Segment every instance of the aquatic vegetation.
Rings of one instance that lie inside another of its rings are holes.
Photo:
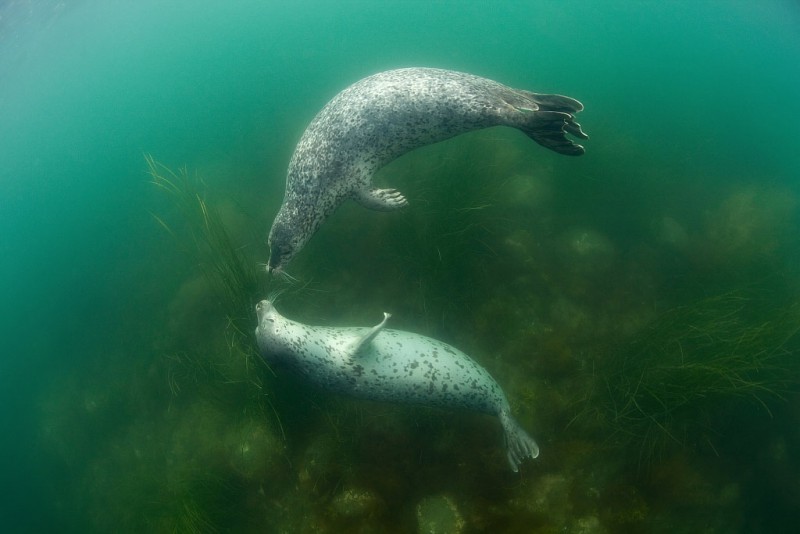
[[[414,330],[434,330],[467,351],[474,348],[508,392],[515,411],[543,436],[542,461],[528,465],[519,478],[507,478],[494,422],[422,407],[410,408],[338,399],[281,373],[271,375],[252,346],[252,301],[266,295],[267,277],[250,257],[245,225],[238,233],[201,180],[184,171],[173,173],[149,158],[148,165],[172,203],[156,218],[199,267],[172,290],[151,346],[135,374],[123,366],[108,374],[125,378],[101,388],[74,388],[72,401],[54,397],[47,433],[85,466],[69,489],[82,494],[88,522],[98,530],[209,532],[220,531],[408,532],[421,531],[585,532],[643,531],[672,514],[658,502],[679,503],[681,517],[706,518],[710,491],[721,478],[699,468],[685,445],[719,444],[709,433],[719,415],[730,417],[743,404],[766,419],[793,385],[799,311],[790,291],[737,290],[656,314],[644,300],[677,301],[676,294],[658,293],[658,284],[633,283],[664,267],[634,260],[617,235],[565,220],[552,205],[547,175],[530,188],[511,156],[502,161],[473,149],[477,141],[466,136],[444,152],[481,154],[445,162],[422,153],[387,169],[415,203],[398,217],[377,216],[368,226],[358,205],[330,222],[333,235],[315,240],[292,268],[308,285],[283,285],[285,305],[338,325],[387,308]],[[734,480],[710,499],[717,511],[712,523],[726,526],[747,497]],[[72,429],[87,429],[107,418],[117,425],[104,427],[95,451],[80,430],[73,444],[63,442]],[[628,465],[632,449],[650,463],[651,486]],[[591,389],[582,415],[565,431],[577,400]],[[125,395],[132,374],[147,388]],[[616,455],[597,445],[603,440],[624,445]],[[624,341],[608,351],[597,346],[622,337]],[[663,460],[656,454],[674,445],[676,453]],[[342,235],[360,235],[344,248]]]
[[[247,517],[254,530],[266,523],[279,529],[299,525],[321,533],[348,530],[401,531],[450,524],[466,529],[502,525],[507,532],[554,531],[564,528],[585,532],[645,528],[657,513],[651,498],[632,474],[615,486],[628,465],[610,457],[598,468],[597,438],[637,452],[657,470],[657,454],[672,447],[708,445],[718,448],[716,416],[729,419],[739,406],[755,407],[764,418],[795,385],[786,371],[797,348],[798,305],[750,290],[730,292],[675,308],[657,316],[623,290],[658,267],[646,261],[634,261],[617,235],[559,214],[547,169],[521,169],[523,148],[504,141],[488,150],[479,149],[480,143],[494,142],[484,133],[436,147],[436,156],[423,150],[385,168],[383,179],[407,193],[412,204],[404,214],[388,216],[344,208],[293,265],[293,274],[306,283],[283,284],[286,305],[331,322],[343,323],[387,307],[411,329],[457,339],[458,347],[488,355],[517,409],[550,436],[543,463],[530,466],[535,475],[511,484],[490,470],[470,469],[475,457],[490,458],[498,448],[491,431],[453,432],[436,411],[398,409],[335,399],[280,376],[267,374],[250,341],[253,301],[266,294],[267,281],[220,215],[201,180],[183,171],[173,173],[149,158],[148,164],[179,209],[182,225],[159,221],[200,265],[203,281],[188,279],[171,306],[172,342],[158,369],[167,379],[174,418],[193,417],[197,404],[209,400],[228,417],[246,413],[234,426],[215,427],[210,412],[193,423],[219,442],[214,450],[210,436],[200,437],[195,454],[168,452],[186,483],[153,482],[163,501],[163,519],[178,529],[226,530],[233,516]],[[572,415],[576,399],[593,386],[581,414],[566,432],[558,432]],[[212,488],[223,514],[202,516],[206,488]],[[631,336],[592,361],[586,354],[599,352],[596,344]],[[676,486],[712,479],[703,473],[667,481]],[[212,479],[189,469],[196,457],[209,467]],[[206,296],[212,286],[226,307],[217,311]],[[685,507],[701,510],[704,498],[693,495]],[[485,422],[464,419],[466,429],[485,428]],[[646,299],[666,298],[651,285]],[[342,235],[359,236],[342,248]],[[738,498],[722,506],[725,510],[737,508]],[[199,320],[184,312],[187,308],[203,315]],[[590,488],[582,475],[591,469]]]
[[[233,326],[241,333],[248,331],[255,303],[267,278],[256,269],[255,261],[246,254],[244,247],[238,245],[228,231],[217,208],[206,200],[205,187],[201,177],[191,175],[185,167],[176,172],[157,162],[148,154],[145,158],[153,183],[171,196],[182,217],[186,232],[178,232],[159,215],[153,214],[157,222],[172,235],[184,250],[196,259],[203,273],[212,283],[222,297]]]
[[[510,220],[507,202],[514,198],[513,213],[522,213],[521,221],[527,217],[530,206],[541,202],[546,193],[533,189],[546,187],[537,181],[527,189],[520,172],[531,173],[525,164],[531,162],[522,155],[534,149],[527,139],[514,139],[513,132],[492,131],[468,134],[435,146],[423,148],[392,163],[379,173],[379,177],[403,190],[411,204],[402,215],[382,229],[390,244],[377,244],[391,260],[387,263],[404,267],[396,274],[401,281],[391,296],[392,302],[401,302],[427,321],[426,328],[442,328],[446,323],[463,320],[463,309],[474,305],[484,297],[482,290],[488,290],[501,274],[492,267],[510,268],[502,254],[503,236],[519,222]]]
[[[174,396],[179,394],[182,382],[189,380],[195,383],[222,384],[243,384],[242,391],[253,391],[256,396],[262,392],[262,376],[256,371],[267,366],[256,351],[253,336],[253,311],[255,303],[265,292],[266,275],[258,270],[255,263],[229,232],[215,204],[206,200],[206,187],[201,177],[191,175],[185,167],[176,172],[157,162],[148,154],[145,158],[154,184],[169,194],[183,219],[180,232],[158,215],[152,215],[164,229],[171,234],[184,250],[196,260],[204,277],[214,288],[221,299],[227,316],[226,324],[223,329],[204,327],[202,332],[192,330],[191,337],[196,341],[194,346],[171,347],[166,357],[169,386]],[[186,301],[186,307],[195,308],[196,294],[203,291],[201,288],[181,292],[179,301],[171,307],[173,312]],[[204,334],[209,337],[201,343],[196,339]],[[224,343],[218,338],[212,338],[214,334],[224,336]],[[213,349],[199,351],[200,347]]]
[[[187,280],[170,305],[173,340],[164,347],[157,371],[165,379],[171,396],[170,411],[188,422],[169,432],[173,448],[157,452],[154,461],[166,456],[171,467],[164,473],[153,473],[150,492],[158,498],[159,507],[147,514],[158,531],[193,532],[213,532],[227,529],[232,517],[229,510],[245,504],[239,500],[244,487],[252,494],[252,485],[261,486],[265,479],[278,477],[276,463],[283,455],[281,422],[270,400],[264,396],[265,363],[257,353],[252,337],[254,304],[265,291],[266,276],[232,235],[216,205],[208,200],[207,189],[202,180],[184,169],[174,172],[146,155],[147,165],[154,184],[168,193],[181,218],[177,224],[169,224],[163,216],[153,215],[157,221],[196,262],[206,283],[198,279]],[[140,491],[149,484],[140,480],[130,491]],[[211,301],[205,295],[209,286],[217,297]],[[221,506],[228,510],[224,515],[215,513]]]
[[[721,431],[717,422],[742,408],[743,403],[761,408],[765,417],[772,416],[770,407],[800,386],[796,356],[800,348],[800,302],[784,299],[781,306],[775,296],[766,297],[759,292],[739,290],[703,299],[665,312],[629,342],[615,348],[611,356],[597,363],[595,389],[586,401],[588,406],[578,419],[590,416],[599,425],[612,429],[611,440],[639,448],[640,458],[644,463],[673,445],[707,446],[716,452],[714,432]]]

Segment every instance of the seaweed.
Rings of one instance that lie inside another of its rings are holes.
[[[253,324],[254,306],[259,294],[266,293],[267,275],[259,272],[243,247],[237,245],[214,203],[207,201],[207,186],[199,176],[190,174],[185,167],[175,172],[146,154],[145,158],[153,184],[169,194],[185,223],[184,231],[177,231],[160,216],[152,214],[161,227],[165,229],[198,264],[203,275],[213,287],[222,302],[226,317],[223,339],[214,337],[195,347],[180,347],[164,355],[169,389],[175,398],[179,395],[184,384],[207,389],[207,394],[224,398],[232,396],[235,403],[263,395],[263,380],[258,368],[269,368],[256,349]],[[237,395],[224,385],[245,385]]]
[[[237,245],[227,229],[218,210],[205,199],[205,184],[200,177],[191,175],[185,167],[176,172],[156,161],[149,155],[144,155],[152,183],[170,195],[187,225],[188,244],[184,244],[184,237],[158,215],[152,214],[156,221],[181,244],[185,251],[196,259],[203,273],[219,293],[226,307],[234,329],[243,335],[249,328],[250,319],[257,295],[261,294],[267,276],[260,276],[249,256],[245,253],[243,247]]]
[[[630,341],[618,347],[604,360],[596,362],[594,391],[587,396],[585,407],[576,419],[590,418],[611,430],[610,440],[639,448],[640,465],[646,465],[657,455],[675,446],[706,445],[716,454],[716,438],[722,437],[721,421],[739,416],[743,406],[758,407],[765,416],[772,417],[772,406],[799,388],[796,355],[800,347],[800,301],[786,302],[776,305],[776,300],[743,288],[703,299],[664,312]]]

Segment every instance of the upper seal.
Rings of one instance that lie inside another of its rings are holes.
[[[582,155],[585,149],[566,137],[568,133],[582,139],[588,138],[572,115],[584,108],[581,103],[569,97],[513,89],[492,80],[465,73],[429,68],[406,68],[379,73],[355,83],[334,97],[311,122],[298,143],[289,165],[284,199],[269,234],[270,258],[266,269],[281,271],[302,248],[325,220],[345,199],[352,198],[368,208],[387,211],[404,207],[408,201],[395,189],[374,189],[371,178],[376,171],[396,158],[416,148],[444,140],[474,130],[501,125],[517,128],[541,145],[564,155]]]

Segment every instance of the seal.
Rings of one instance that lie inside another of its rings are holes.
[[[471,131],[501,125],[517,128],[544,147],[564,155],[582,155],[585,149],[567,138],[567,133],[582,139],[589,139],[572,115],[584,108],[577,100],[564,96],[513,89],[495,81],[466,73],[430,68],[406,68],[378,73],[357,82],[336,95],[314,118],[298,142],[288,167],[285,195],[269,233],[268,242],[270,254],[267,270],[280,272],[303,247],[322,224],[344,200],[351,198],[370,209],[385,211],[395,210],[408,205],[405,197],[395,189],[380,189],[372,187],[372,177],[378,169],[411,150]]]
[[[384,312],[384,319],[374,327],[334,327],[310,326],[284,318],[267,299],[256,304],[258,323],[256,330],[257,344],[262,355],[268,362],[290,368],[321,388],[356,397],[382,401],[421,404],[446,408],[464,409],[497,416],[504,431],[508,462],[515,473],[524,459],[538,457],[538,445],[511,416],[509,404],[501,388],[485,369],[461,351],[441,341],[410,332],[384,328],[390,314]]]

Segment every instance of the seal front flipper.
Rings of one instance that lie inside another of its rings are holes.
[[[406,198],[396,189],[362,189],[355,192],[354,199],[362,205],[367,208],[379,211],[390,211],[402,208],[408,205]]]
[[[362,349],[366,347],[385,326],[387,321],[391,316],[391,314],[384,312],[384,318],[379,324],[373,327],[365,334],[354,342],[353,346],[349,353],[354,358]]]

